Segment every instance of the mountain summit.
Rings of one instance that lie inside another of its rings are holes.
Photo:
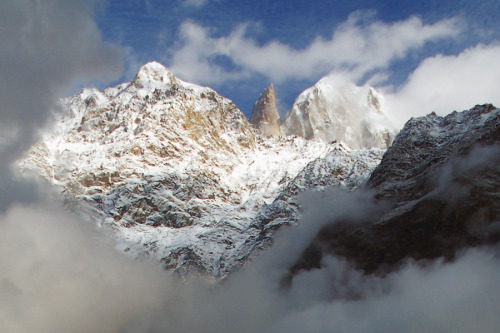
[[[367,273],[404,262],[405,258],[430,259],[442,256],[451,257],[462,247],[497,242],[500,234],[495,224],[500,208],[498,202],[499,110],[490,105],[478,106],[467,112],[452,114],[444,118],[434,115],[410,120],[384,155],[385,149],[391,143],[394,132],[384,126],[387,120],[382,110],[382,97],[372,88],[336,82],[329,78],[323,79],[299,96],[280,128],[285,135],[280,136],[272,85],[263,92],[256,104],[252,117],[253,127],[233,102],[211,89],[182,81],[159,63],[149,63],[142,67],[133,80],[104,90],[86,89],[60,103],[68,111],[57,123],[53,132],[32,148],[20,165],[22,169],[35,171],[53,185],[71,209],[115,233],[119,249],[135,257],[149,257],[183,276],[194,274],[215,280],[224,278],[272,243],[276,230],[298,221],[301,214],[299,195],[305,191],[322,191],[333,185],[350,192],[364,184],[380,203],[379,211],[367,217],[365,223],[342,221],[327,226],[319,232],[302,258],[291,269],[291,276],[302,269],[320,267],[322,254],[342,255]]]
[[[263,136],[281,136],[280,125],[280,119],[275,103],[275,98],[274,87],[272,82],[260,95],[254,106],[251,114],[250,121],[260,132]]]
[[[168,85],[174,83],[176,80],[175,76],[165,67],[161,64],[153,61],[146,64],[141,67],[135,77],[133,83],[139,88],[143,88],[147,85],[155,84],[162,86]]]
[[[313,86],[300,94],[286,116],[281,128],[283,135],[297,135],[309,139],[317,138],[326,141],[342,141],[354,149],[376,147],[387,150],[395,136],[395,131],[383,111],[383,98],[374,88],[366,86],[359,87],[351,83],[343,82],[332,77],[324,77]]]

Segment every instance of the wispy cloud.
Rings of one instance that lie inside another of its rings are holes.
[[[403,21],[392,23],[376,22],[363,26],[360,14],[354,14],[335,30],[330,39],[316,38],[305,49],[297,49],[277,41],[272,41],[262,46],[246,34],[253,25],[243,24],[226,36],[213,37],[209,29],[189,21],[183,23],[180,28],[179,43],[169,50],[170,56],[167,62],[173,71],[186,79],[209,84],[232,80],[242,79],[253,74],[263,75],[276,82],[280,82],[290,79],[314,79],[333,71],[342,73],[355,82],[371,71],[385,69],[393,60],[406,57],[410,51],[423,47],[427,42],[456,36],[461,30],[457,19],[449,19],[426,25],[418,17],[411,17]],[[233,64],[230,69],[217,63],[217,57],[224,57]]]

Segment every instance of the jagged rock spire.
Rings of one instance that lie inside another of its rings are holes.
[[[259,129],[262,135],[267,136],[281,136],[280,125],[280,119],[275,103],[275,98],[274,87],[272,83],[260,94],[258,99],[254,105],[250,119],[250,121],[255,127]]]

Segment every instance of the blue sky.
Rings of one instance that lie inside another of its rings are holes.
[[[230,98],[249,116],[253,104],[262,89],[272,81],[276,89],[280,112],[285,113],[299,93],[326,75],[336,75],[359,84],[369,83],[387,95],[387,108],[403,121],[409,116],[425,114],[433,110],[444,114],[456,109],[471,108],[474,104],[499,101],[494,92],[500,73],[499,66],[495,60],[499,55],[500,28],[496,21],[500,14],[500,1],[361,1],[308,1],[304,0],[268,1],[189,0],[179,1],[144,0],[109,0],[101,4],[95,18],[104,40],[122,45],[125,53],[125,68],[120,81],[130,80],[140,65],[152,60],[159,61],[171,69],[181,79],[212,87],[225,96]],[[478,82],[471,78],[476,75],[487,78]],[[481,85],[490,86],[484,92]],[[458,82],[468,83],[456,87]],[[442,90],[442,96],[434,96]],[[414,105],[409,111],[407,105]]]

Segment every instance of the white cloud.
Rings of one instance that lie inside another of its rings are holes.
[[[177,75],[184,79],[202,83],[214,83],[243,78],[249,73],[247,72],[230,72],[210,62],[212,58],[219,53],[217,52],[219,40],[210,38],[207,30],[195,24],[186,22],[181,25],[180,37],[183,45],[174,51],[169,65],[170,69]]]
[[[477,104],[492,103],[500,107],[500,66],[498,62],[500,58],[500,45],[479,45],[465,50],[459,54],[449,56],[439,55],[425,59],[411,75],[403,86],[395,91],[386,94],[386,104],[394,118],[401,124],[412,116],[422,116],[434,111],[441,115],[445,115],[455,110],[460,111],[470,108]]]
[[[425,269],[410,264],[401,271],[387,277],[384,281],[375,279],[364,281],[351,272],[344,277],[346,284],[357,284],[365,293],[373,290],[374,284],[384,288],[390,287],[388,293],[371,295],[356,301],[345,301],[319,302],[310,306],[291,311],[281,318],[277,318],[276,322],[267,332],[277,333],[282,332],[451,332],[496,332],[500,326],[500,320],[495,312],[500,294],[500,289],[496,281],[500,270],[499,262],[492,254],[485,251],[471,251],[454,263],[446,265],[437,263]],[[316,291],[322,285],[312,278],[308,285],[311,293]],[[331,271],[337,271],[342,268],[337,264]]]
[[[371,70],[384,69],[395,59],[405,57],[410,51],[421,47],[427,42],[456,36],[460,30],[457,20],[452,19],[440,21],[433,24],[424,24],[418,17],[411,17],[406,20],[393,23],[376,22],[365,26],[361,25],[359,15],[351,15],[349,19],[335,30],[329,39],[317,38],[304,49],[296,49],[277,41],[272,41],[264,45],[260,45],[246,34],[252,25],[246,24],[242,25],[225,37],[211,37],[209,30],[191,22],[185,22],[180,26],[180,43],[170,50],[171,57],[168,62],[174,73],[189,80],[206,83],[217,83],[228,80],[241,79],[255,73],[269,77],[273,81],[278,82],[290,79],[315,79],[332,71],[342,72],[352,80],[357,80]],[[236,66],[237,70],[228,70],[214,63],[213,59],[218,56],[228,57]]]

